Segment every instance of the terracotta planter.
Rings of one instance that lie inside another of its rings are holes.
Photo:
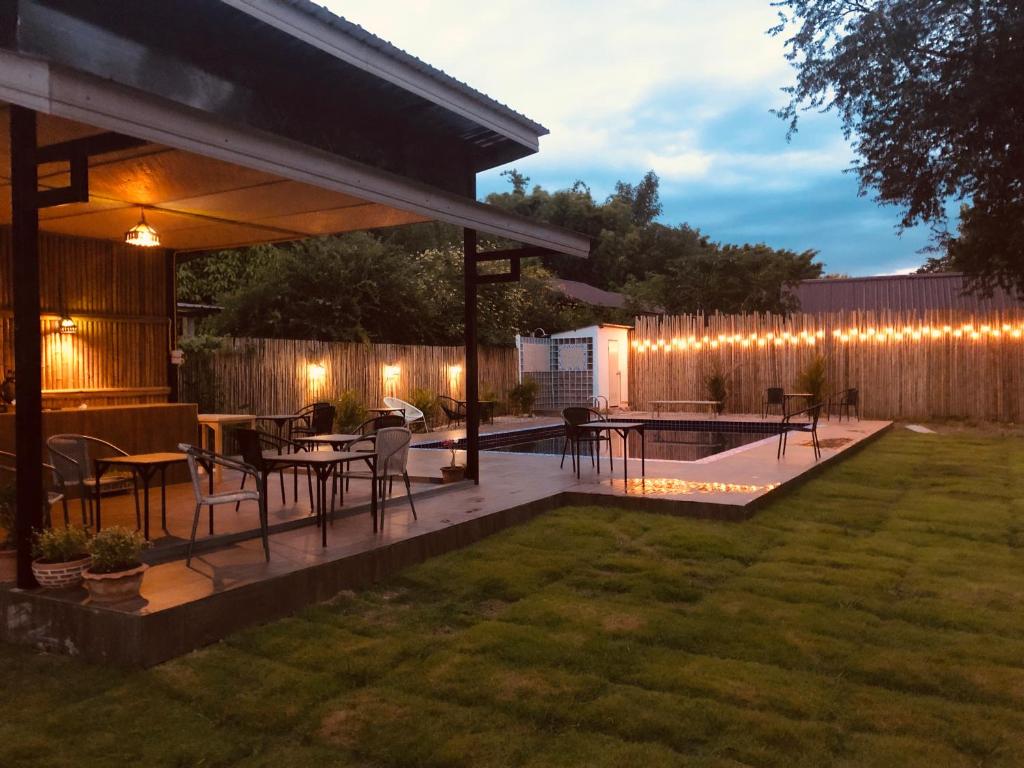
[[[16,580],[17,563],[16,554],[16,550],[10,549],[2,549],[0,552],[0,583],[13,582]]]
[[[461,481],[465,478],[465,466],[444,466],[441,468],[442,476],[442,482],[445,484]]]
[[[81,583],[83,571],[88,568],[91,563],[91,556],[87,555],[77,560],[59,563],[48,563],[38,560],[32,562],[32,572],[40,586],[46,589],[59,589],[77,586]]]
[[[83,574],[84,583],[93,602],[104,603],[112,603],[125,601],[139,597],[144,575],[149,566],[144,563],[132,569],[110,573],[99,574],[86,570]]]

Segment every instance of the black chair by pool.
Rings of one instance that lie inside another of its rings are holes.
[[[564,460],[567,449],[571,454],[573,471],[576,471],[576,444],[587,445],[593,464],[596,456],[597,470],[600,474],[600,448],[602,443],[607,443],[610,471],[614,471],[612,456],[611,436],[610,432],[593,432],[576,429],[579,425],[592,421],[607,421],[607,417],[595,410],[588,407],[578,406],[565,408],[562,413],[565,427],[565,436],[560,468],[564,467]]]
[[[769,411],[772,407],[778,407],[780,415],[785,415],[785,390],[781,387],[770,387],[766,389],[765,394],[762,399],[762,418],[767,418]]]
[[[785,455],[787,444],[788,433],[792,431],[810,433],[816,461],[821,458],[821,450],[817,432],[817,428],[823,404],[819,403],[802,410],[788,414],[782,419],[777,454],[777,460]],[[798,417],[805,417],[806,421],[793,421]]]

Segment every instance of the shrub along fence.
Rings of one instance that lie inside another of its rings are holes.
[[[934,419],[954,418],[1014,422],[1024,419],[1024,310],[1011,310],[982,317],[946,311],[910,312],[846,312],[823,314],[637,317],[631,344],[630,401],[633,409],[649,409],[652,400],[707,398],[707,377],[716,371],[727,375],[729,393],[725,409],[732,412],[759,413],[765,388],[777,385],[796,392],[798,376],[819,354],[826,362],[829,392],[855,386],[860,390],[862,415],[873,418]]]
[[[464,348],[455,346],[423,346],[238,338],[226,338],[186,344],[185,360],[180,371],[180,396],[183,401],[199,403],[201,412],[290,413],[311,401],[336,399],[344,390],[353,390],[367,408],[379,406],[384,395],[410,399],[414,390],[420,389],[461,399],[465,391]],[[515,348],[485,347],[479,351],[481,398],[489,392],[501,400],[518,379]]]

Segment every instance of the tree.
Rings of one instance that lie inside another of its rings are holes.
[[[925,222],[933,227],[936,248],[945,249],[948,258],[937,262],[967,272],[972,286],[988,292],[996,285],[1024,292],[1024,4],[1016,0],[778,0],[780,21],[773,34],[788,34],[786,55],[797,71],[796,85],[785,89],[791,100],[779,113],[795,132],[799,113],[806,109],[835,110],[859,157],[853,165],[863,194],[873,189],[878,201],[903,207],[902,228]],[[965,206],[956,236],[945,230],[950,199],[959,199]]]

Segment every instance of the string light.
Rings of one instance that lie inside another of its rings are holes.
[[[852,327],[831,330],[832,339],[843,344],[874,343],[880,345],[886,344],[919,343],[946,339],[979,341],[1008,339],[1024,340],[1024,322],[1016,324],[999,323],[948,325],[893,326],[860,328]],[[638,352],[657,351],[717,349],[737,345],[743,348],[766,349],[770,347],[801,346],[813,347],[827,335],[824,329],[796,331],[732,334],[674,337],[669,340],[633,339],[630,346]]]

